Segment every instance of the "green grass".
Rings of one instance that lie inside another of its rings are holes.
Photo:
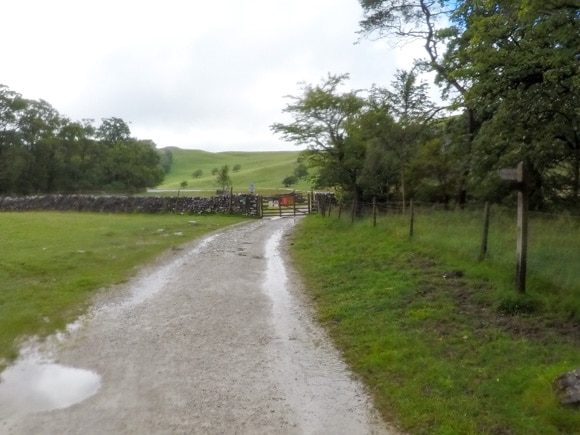
[[[157,188],[162,189],[179,189],[181,181],[187,181],[188,185],[183,189],[197,189],[215,192],[216,188],[215,182],[216,177],[211,174],[212,169],[228,165],[230,169],[230,176],[235,192],[247,192],[250,183],[254,183],[259,194],[266,190],[270,191],[283,188],[282,180],[295,172],[300,151],[264,152],[231,152],[213,153],[197,150],[187,150],[176,148],[170,148],[173,154],[173,164],[163,183]],[[291,190],[310,190],[310,184],[303,179],[296,184],[291,186]],[[203,171],[203,176],[194,179],[191,174],[198,169]],[[233,166],[240,164],[242,169],[237,172],[232,172]]]
[[[578,223],[536,218],[531,224],[529,299],[537,302],[532,313],[509,315],[504,309],[510,300],[521,301],[513,289],[515,258],[515,231],[510,215],[495,215],[491,229],[489,258],[478,262],[481,213],[418,213],[413,240],[408,237],[408,217],[390,216],[379,219],[376,229],[368,219],[351,225],[349,221],[311,216],[302,221],[292,239],[292,250],[296,265],[303,275],[322,322],[328,329],[349,364],[368,385],[382,414],[408,432],[416,434],[451,434],[496,433],[536,434],[579,433],[580,413],[557,405],[550,383],[557,375],[580,366],[580,340],[578,330],[579,271],[577,265],[580,235]]]
[[[63,328],[85,311],[91,298],[99,288],[122,282],[135,273],[136,267],[150,261],[169,248],[178,246],[214,230],[242,221],[241,217],[223,216],[195,216],[196,225],[191,225],[189,216],[175,215],[114,215],[79,213],[32,212],[28,213],[0,213],[0,326],[0,367],[17,356],[19,340],[31,335],[45,336]]]

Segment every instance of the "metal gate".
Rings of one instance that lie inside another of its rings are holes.
[[[270,217],[274,216],[285,217],[297,216],[310,214],[312,211],[312,202],[310,193],[305,195],[300,193],[293,192],[288,194],[283,194],[272,196],[263,196],[261,203],[261,217]]]

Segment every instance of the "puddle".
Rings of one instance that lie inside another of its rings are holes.
[[[97,393],[101,385],[101,376],[91,371],[59,365],[42,359],[38,355],[28,354],[0,374],[0,417],[7,417],[13,414],[24,414],[65,408],[80,402]]]

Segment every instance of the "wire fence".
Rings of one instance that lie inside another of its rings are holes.
[[[354,209],[351,205],[328,204],[323,214],[332,218],[364,225],[375,226],[378,231],[390,231],[394,236],[410,238],[436,251],[450,252],[459,257],[481,261],[498,270],[506,270],[513,275],[516,268],[518,236],[517,209],[493,204],[489,206],[487,224],[484,204],[472,204],[463,208],[431,203],[371,202],[362,202]],[[564,296],[562,302],[573,300],[571,310],[580,310],[580,215],[565,213],[560,214],[539,212],[529,212],[527,243],[527,263],[528,289],[541,293],[557,293]]]

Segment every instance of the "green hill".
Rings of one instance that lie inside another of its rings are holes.
[[[254,184],[258,192],[265,190],[276,190],[284,187],[282,182],[286,177],[294,174],[300,152],[296,151],[262,152],[225,152],[215,153],[199,150],[189,150],[171,147],[166,149],[172,150],[173,158],[173,164],[163,183],[156,188],[161,189],[178,189],[183,181],[188,182],[184,190],[216,190],[216,176],[211,174],[213,169],[228,165],[230,169],[230,176],[235,192],[247,192],[250,182]],[[291,189],[302,190],[310,190],[310,183],[303,179],[296,184],[291,186]],[[193,178],[193,173],[198,170],[202,170],[202,175],[197,178]],[[240,171],[234,172],[233,167],[240,164]]]

